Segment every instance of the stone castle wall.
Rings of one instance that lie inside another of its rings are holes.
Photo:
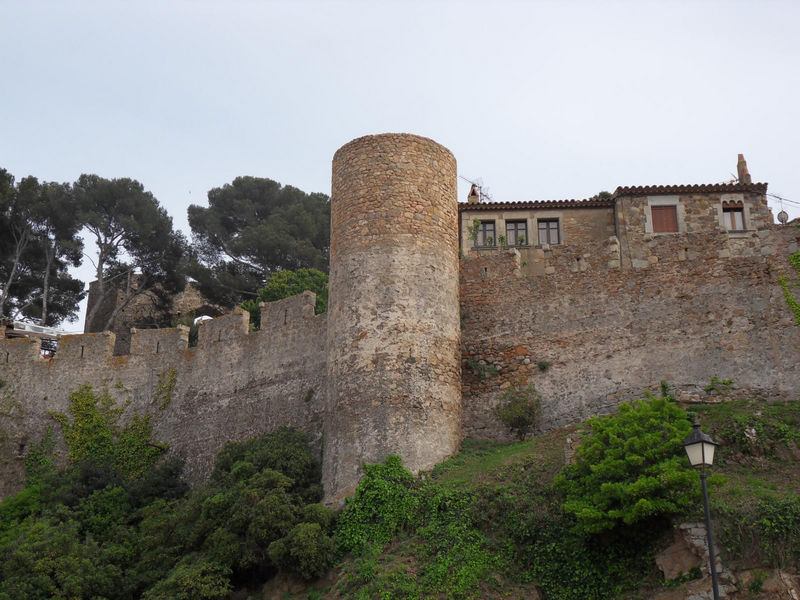
[[[712,376],[733,380],[741,392],[776,399],[800,398],[800,333],[776,278],[796,275],[786,256],[798,250],[799,229],[773,226],[764,198],[766,184],[707,186],[703,189],[640,188],[620,189],[616,208],[562,210],[563,245],[459,253],[456,163],[450,151],[430,140],[405,134],[389,134],[356,139],[340,149],[333,160],[330,295],[328,314],[315,316],[312,292],[262,306],[261,331],[248,332],[248,314],[240,310],[201,324],[196,348],[187,348],[187,328],[132,330],[127,354],[116,356],[114,332],[63,337],[55,358],[41,358],[37,340],[0,338],[0,498],[22,487],[25,456],[55,422],[50,413],[67,413],[70,393],[83,384],[107,390],[128,420],[135,414],[153,414],[154,436],[186,459],[187,478],[194,483],[210,473],[215,454],[228,441],[245,439],[286,425],[305,430],[322,461],[326,501],[337,505],[356,487],[362,465],[398,453],[412,471],[425,470],[454,453],[463,437],[510,439],[493,411],[506,388],[534,383],[542,397],[544,430],[602,413],[666,379],[681,400],[698,398]],[[648,233],[648,207],[676,202],[681,229],[675,234]],[[727,233],[721,219],[725,200],[744,204],[747,231]],[[528,213],[530,237],[536,220],[547,212]],[[57,451],[66,453],[59,434]]]
[[[214,457],[226,441],[246,439],[286,424],[307,431],[318,455],[321,451],[322,421],[327,386],[326,353],[327,315],[314,315],[314,294],[308,293],[262,306],[262,330],[248,333],[248,313],[240,311],[201,324],[197,347],[187,348],[188,332],[187,328],[133,330],[129,355],[113,356],[115,335],[108,332],[63,337],[54,359],[40,358],[38,340],[26,339],[0,340],[0,434],[0,498],[19,489],[24,481],[24,459],[31,447],[41,439],[49,425],[59,430],[50,412],[68,413],[69,394],[86,382],[98,390],[107,389],[119,407],[124,407],[123,419],[130,419],[134,413],[153,415],[154,437],[169,444],[171,452],[185,457],[187,479],[197,481],[210,473]],[[59,442],[58,451],[64,454],[63,442]]]
[[[786,303],[776,277],[793,273],[786,256],[798,249],[798,229],[773,227],[733,240],[724,232],[664,235],[647,249],[656,260],[634,270],[614,240],[606,244],[554,248],[545,253],[546,275],[530,272],[514,249],[461,261],[463,435],[468,437],[510,439],[493,412],[505,388],[534,383],[543,398],[543,428],[547,429],[610,410],[622,400],[641,396],[645,387],[656,391],[662,379],[670,383],[681,399],[701,394],[712,376],[733,380],[737,386],[763,397],[796,399],[800,396],[800,332]],[[487,364],[482,380],[469,365]],[[486,371],[491,365],[500,371],[494,377]],[[550,363],[546,370],[539,369],[538,362]]]
[[[323,462],[323,481],[328,499],[337,504],[353,492],[362,473],[361,463],[382,461],[390,454],[401,454],[407,467],[414,472],[429,468],[457,451],[460,441],[460,391],[456,161],[450,151],[429,139],[405,134],[388,134],[355,139],[334,155],[331,204],[331,256],[328,349],[330,393]]]

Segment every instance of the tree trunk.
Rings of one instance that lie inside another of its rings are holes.
[[[0,315],[5,314],[5,305],[10,294],[10,288],[14,281],[23,251],[27,245],[29,239],[30,229],[26,228],[17,242],[15,248],[14,262],[11,271],[0,296]]]
[[[40,323],[44,326],[47,326],[49,288],[50,272],[54,259],[55,249],[48,244],[44,244],[44,252],[46,257],[45,274],[44,272],[42,299],[42,310]]]
[[[102,243],[98,238],[97,243],[99,249],[99,253],[96,268],[96,273],[97,291],[95,303],[91,306],[87,306],[87,315],[85,323],[85,331],[89,332],[93,331],[93,325],[100,307],[105,299],[106,293],[103,275],[105,256]]]

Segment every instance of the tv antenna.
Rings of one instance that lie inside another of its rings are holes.
[[[471,184],[477,191],[479,196],[479,200],[481,203],[486,202],[492,202],[493,200],[488,187],[483,184],[482,178],[476,178],[474,181],[463,176],[459,175],[458,177],[463,180]]]

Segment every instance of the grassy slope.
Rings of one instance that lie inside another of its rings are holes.
[[[800,495],[800,403],[768,404],[758,401],[733,401],[724,403],[692,406],[688,409],[702,424],[705,430],[722,443],[714,469],[711,492],[720,542],[732,551],[725,559],[727,564],[747,568],[781,559],[796,562],[796,557],[765,557],[754,545],[753,534],[744,524],[759,500]],[[543,511],[542,517],[547,519],[549,489],[555,476],[564,464],[568,437],[573,438],[579,427],[573,426],[548,433],[527,441],[505,445],[466,440],[460,453],[424,475],[445,490],[473,497],[473,511],[480,513],[480,528],[491,549],[499,554],[512,543],[504,534],[503,520],[509,517],[501,508],[519,506],[527,514]],[[381,598],[450,598],[453,592],[432,589],[417,581],[417,574],[431,557],[426,555],[426,539],[417,532],[404,532],[382,549],[374,549],[357,558],[346,557],[328,578],[307,588],[296,587],[293,594],[286,587],[279,593],[266,594],[267,598],[330,600]],[[484,576],[478,587],[465,596],[490,599],[534,597],[535,584],[513,565],[498,560]],[[619,595],[625,598],[649,597],[665,584],[654,566],[646,573],[640,574],[637,587]],[[696,514],[686,515],[686,520],[702,520],[699,510]],[[669,543],[669,533],[661,545]]]

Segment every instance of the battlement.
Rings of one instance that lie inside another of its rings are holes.
[[[262,329],[266,326],[273,328],[279,328],[290,327],[295,323],[299,323],[308,321],[314,318],[316,295],[310,291],[306,291],[301,294],[292,297],[269,303],[261,303],[261,317]]]
[[[0,364],[10,365],[24,363],[47,364],[51,370],[78,364],[102,366],[109,363],[122,364],[126,359],[141,358],[156,365],[190,356],[196,361],[202,350],[217,348],[220,343],[228,346],[257,344],[268,337],[274,336],[277,330],[290,331],[294,335],[319,335],[322,321],[326,320],[325,314],[315,316],[314,311],[316,296],[313,292],[307,291],[296,296],[273,302],[260,304],[262,329],[258,331],[250,331],[250,313],[237,307],[230,314],[200,322],[197,350],[188,348],[189,328],[181,325],[175,328],[149,329],[131,329],[130,353],[118,356],[113,355],[116,335],[110,331],[62,336],[59,341],[57,354],[51,358],[41,356],[41,340],[34,338],[20,338],[0,339]]]
[[[469,204],[456,203],[457,165],[450,151],[429,139],[406,134],[386,134],[355,139],[335,153],[332,170],[329,314],[314,315],[315,295],[310,292],[260,306],[260,331],[251,331],[248,312],[241,309],[200,323],[197,347],[188,347],[188,328],[126,330],[123,322],[165,323],[163,310],[142,294],[112,331],[62,337],[54,358],[42,358],[38,339],[0,339],[0,498],[22,487],[26,452],[54,423],[52,413],[68,413],[70,393],[85,384],[107,392],[129,420],[134,414],[151,415],[155,437],[186,460],[185,474],[191,483],[209,475],[216,454],[226,442],[245,439],[288,425],[305,431],[321,458],[326,501],[338,504],[355,489],[364,464],[398,453],[411,470],[425,470],[454,453],[463,437],[510,439],[495,411],[505,389],[534,384],[542,398],[542,430],[605,412],[665,380],[684,396],[707,385],[712,376],[734,380],[737,388],[767,399],[797,399],[800,394],[800,333],[777,278],[786,275],[795,286],[796,273],[786,256],[798,251],[800,230],[772,225],[765,184],[753,184],[741,163],[739,184],[618,188],[613,195],[585,200],[481,203],[479,194],[471,194]],[[218,314],[196,290],[190,288],[169,314]],[[63,439],[55,448],[65,456]]]
[[[130,353],[114,356],[115,333],[109,332],[64,336],[53,359],[41,357],[39,339],[0,339],[0,373],[2,398],[11,398],[19,411],[5,416],[0,423],[0,455],[19,454],[10,450],[40,439],[48,425],[55,425],[49,413],[67,413],[69,394],[83,384],[107,391],[129,419],[134,414],[152,414],[156,438],[169,442],[172,452],[185,456],[187,477],[193,481],[208,473],[215,454],[227,440],[243,439],[287,425],[305,430],[320,452],[321,418],[326,396],[326,362],[327,314],[314,315],[315,294],[309,293],[261,305],[262,329],[249,332],[249,313],[238,308],[228,315],[201,322],[197,347],[188,347],[188,327],[131,330]],[[17,488],[23,479],[24,457],[16,457],[0,478],[0,497]]]
[[[177,328],[163,329],[131,329],[131,337],[130,356],[156,356],[161,360],[179,355],[187,350],[189,341],[189,328],[185,326],[178,326]]]

